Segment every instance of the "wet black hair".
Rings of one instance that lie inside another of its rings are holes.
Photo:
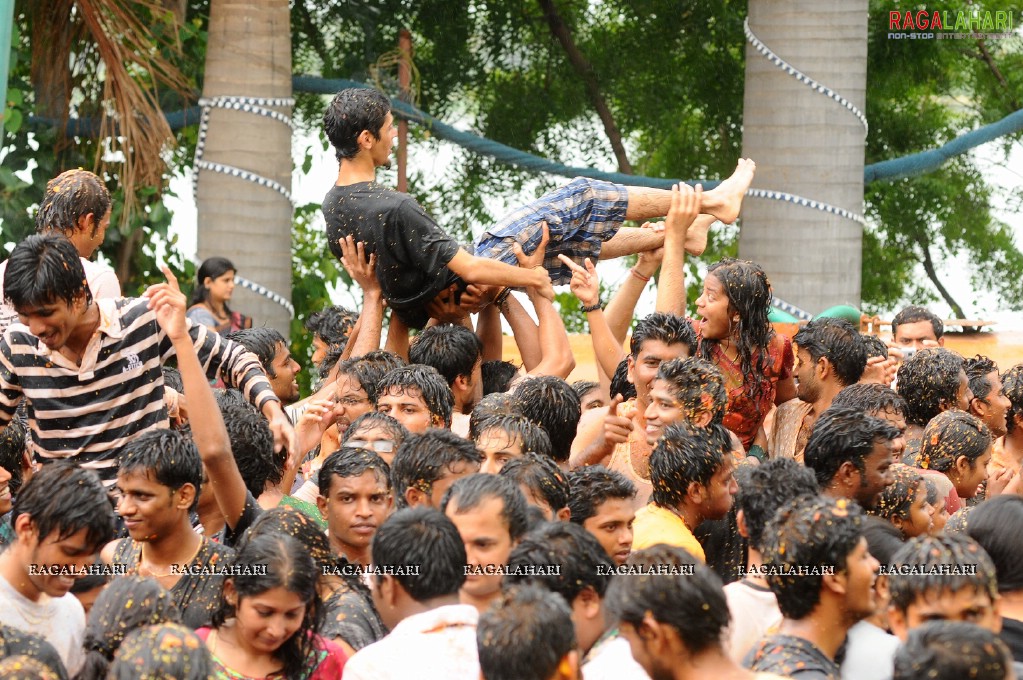
[[[422,434],[411,434],[397,449],[391,465],[391,478],[396,507],[403,508],[408,504],[405,495],[408,488],[413,487],[428,495],[432,492],[433,484],[441,478],[454,465],[460,462],[467,462],[478,470],[483,461],[483,457],[471,442],[447,430],[431,429]]]
[[[650,499],[657,505],[665,508],[680,507],[688,494],[690,483],[709,484],[713,476],[731,455],[732,442],[729,433],[722,425],[712,424],[702,428],[681,421],[667,426],[650,455],[650,481],[654,488]]]
[[[55,533],[55,540],[62,541],[83,530],[86,530],[86,547],[94,552],[114,538],[115,514],[108,494],[96,473],[66,462],[61,461],[44,465],[22,488],[14,499],[10,523],[13,528],[22,514],[29,516],[36,530],[40,543]]]
[[[998,373],[997,363],[987,357],[979,354],[972,358],[965,359],[963,365],[965,371],[968,377],[971,391],[975,397],[985,402],[992,389],[992,385],[987,376],[993,372]]]
[[[896,336],[898,327],[902,325],[926,321],[930,322],[936,339],[940,339],[943,335],[944,331],[944,326],[942,320],[936,315],[925,308],[915,305],[911,305],[906,307],[896,314],[892,321],[891,327],[893,337]]]
[[[201,264],[197,272],[197,283],[191,294],[190,305],[194,305],[207,302],[209,297],[209,290],[204,282],[206,278],[216,279],[229,272],[237,273],[237,269],[229,259],[223,257],[216,256],[205,259]],[[225,302],[224,309],[229,315],[230,311]]]
[[[276,329],[269,327],[254,327],[235,331],[227,335],[227,339],[237,343],[256,356],[268,377],[276,377],[276,372],[273,363],[280,345],[287,351],[288,343],[285,337]]]
[[[885,359],[889,358],[888,346],[878,336],[864,333],[860,335],[861,340],[865,349],[867,358],[881,357]]]
[[[655,378],[667,383],[669,391],[680,404],[685,417],[691,423],[700,412],[708,412],[711,416],[711,423],[720,424],[723,419],[727,403],[727,395],[724,378],[719,368],[710,362],[696,357],[690,357],[661,362]]]
[[[174,678],[200,679],[214,676],[215,665],[210,652],[203,640],[191,629],[179,623],[164,623],[134,630],[124,641],[111,667],[107,680],[135,680],[142,678],[149,680],[160,680]]]
[[[347,341],[348,337],[358,318],[358,313],[341,306],[330,305],[309,315],[304,322],[304,327],[322,340],[326,345],[342,345]]]
[[[991,448],[992,436],[986,425],[974,416],[966,412],[953,409],[938,414],[925,427],[917,462],[922,468],[946,472],[952,468],[959,457],[966,457],[971,467]]]
[[[501,360],[490,360],[482,362],[481,369],[483,384],[483,392],[484,396],[494,393],[506,393],[510,388],[511,381],[518,375],[519,367],[510,362]]]
[[[480,670],[486,680],[547,680],[553,676],[566,655],[576,649],[577,643],[571,610],[563,599],[536,586],[520,585],[504,591],[479,618],[476,635]]]
[[[455,524],[439,510],[433,508],[417,507],[397,511],[382,524],[374,535],[372,543],[372,562],[377,567],[410,567],[392,576],[417,603],[457,594],[465,580],[466,551],[461,537]],[[375,578],[379,584],[383,577],[376,574]]]
[[[817,496],[804,496],[791,500],[782,506],[768,523],[764,535],[764,562],[784,568],[769,574],[767,580],[772,592],[776,595],[780,611],[786,619],[800,620],[809,615],[819,604],[824,575],[827,568],[833,568],[836,574],[846,570],[848,557],[857,547],[863,535],[865,516],[859,506],[852,500]],[[821,569],[819,574],[805,573],[807,565]]]
[[[274,452],[273,435],[265,418],[235,390],[216,391],[217,402],[227,431],[232,453],[247,489],[256,499],[260,496],[268,484],[278,484],[283,478],[285,458]]]
[[[517,484],[507,477],[498,475],[476,473],[457,480],[446,492],[441,502],[441,510],[446,512],[450,504],[454,514],[463,514],[476,508],[488,499],[496,498],[502,501],[501,516],[513,543],[521,538],[527,530],[526,500]]]
[[[285,534],[295,539],[303,545],[313,559],[321,573],[324,567],[328,567],[336,563],[326,534],[312,517],[304,512],[288,506],[277,506],[261,513],[248,528],[243,536],[242,541],[263,534]]]
[[[675,314],[662,312],[653,312],[637,322],[630,339],[630,353],[634,360],[639,356],[643,343],[649,340],[660,341],[666,345],[683,344],[687,346],[688,356],[692,356],[697,350],[697,339],[695,331],[690,321],[684,317]]]
[[[104,680],[110,664],[122,642],[128,634],[141,627],[167,622],[181,623],[181,615],[172,595],[155,580],[134,575],[130,575],[114,579],[100,592],[88,616],[84,634],[83,647],[86,654],[76,680]]]
[[[352,361],[358,362],[372,379],[374,386],[386,374],[395,369],[408,366],[408,362],[398,355],[392,352],[384,350],[373,350],[361,356],[353,358]]]
[[[529,489],[535,497],[542,498],[555,513],[569,505],[570,489],[566,476],[550,457],[526,450],[523,456],[510,460],[501,468],[499,475],[510,479],[516,483]]]
[[[738,352],[738,361],[741,372],[750,388],[749,393],[754,400],[766,391],[770,383],[765,379],[767,347],[775,333],[767,317],[773,297],[770,281],[760,265],[752,261],[724,258],[708,268],[707,276],[716,278],[724,288],[730,310],[739,316],[733,340]],[[712,361],[714,347],[720,344],[719,340],[703,338],[699,348],[699,357]]]
[[[598,382],[585,380],[578,380],[571,383],[571,387],[575,391],[581,402],[587,393],[600,388],[600,384]]]
[[[478,436],[480,423],[487,418],[512,415],[521,415],[517,409],[517,404],[512,395],[507,392],[486,394],[475,406],[470,413],[469,426],[469,438],[475,440]]]
[[[899,414],[905,417],[907,408],[905,400],[898,393],[886,386],[875,383],[859,383],[845,387],[839,391],[831,403],[831,407],[840,408],[852,408],[871,415],[875,415],[888,411]]]
[[[353,420],[345,431],[341,441],[342,445],[355,437],[363,428],[370,429],[380,429],[390,434],[395,446],[396,451],[410,435],[409,431],[397,420],[386,414],[374,411],[370,411]]]
[[[864,478],[866,473],[865,461],[877,443],[894,440],[901,434],[890,422],[867,414],[855,408],[836,407],[832,404],[816,421],[804,450],[804,464],[814,471],[820,488],[827,488],[844,463],[851,462]]]
[[[465,326],[449,324],[441,324],[426,328],[415,336],[409,347],[409,359],[411,364],[421,364],[431,366],[437,370],[450,386],[454,384],[456,378],[460,376],[469,377],[482,358],[483,344],[479,337]]]
[[[1016,426],[1015,419],[1017,415],[1023,416],[1023,364],[1019,364],[1007,370],[1001,377],[1003,385],[1003,393],[1010,401],[1010,407],[1007,413],[1007,432],[1012,433]]]
[[[36,231],[41,234],[51,230],[59,231],[69,238],[77,229],[79,220],[92,213],[94,222],[90,237],[95,237],[98,232],[100,223],[111,207],[111,198],[109,192],[101,179],[93,173],[82,169],[73,169],[64,172],[48,181],[35,218]]]
[[[621,473],[599,465],[577,468],[569,473],[568,480],[570,489],[569,506],[571,512],[570,521],[581,525],[588,519],[596,515],[600,505],[609,500],[622,500],[631,501],[635,498],[637,491],[635,484]]]
[[[144,432],[126,444],[119,458],[118,476],[139,473],[170,489],[173,494],[187,484],[191,484],[196,492],[189,511],[193,511],[197,508],[203,479],[203,466],[199,452],[190,436],[178,431],[160,428]]]
[[[297,595],[307,606],[299,629],[281,645],[273,655],[282,665],[282,677],[303,677],[307,671],[305,667],[318,644],[314,635],[321,625],[323,610],[317,590],[317,583],[320,572],[309,552],[298,540],[284,533],[245,534],[229,565],[241,568],[239,573],[229,577],[237,594],[237,603],[233,606],[224,597],[212,617],[212,627],[218,629],[236,613],[236,609],[245,598],[256,596],[279,587]],[[251,569],[252,565],[265,565],[265,569]]]
[[[342,375],[355,379],[366,394],[370,402],[376,403],[377,393],[377,383],[384,374],[377,370],[372,363],[357,359],[350,359],[339,363],[337,370],[337,379],[339,383]]]
[[[450,388],[438,371],[432,367],[418,364],[413,365],[395,369],[383,375],[377,383],[377,399],[393,391],[399,395],[405,395],[411,389],[416,391],[423,400],[432,416],[439,418],[445,429],[451,426],[454,398]]]
[[[344,447],[332,453],[324,460],[320,470],[318,480],[319,494],[325,498],[329,497],[333,477],[344,478],[358,477],[367,472],[373,472],[375,478],[382,482],[387,490],[391,491],[390,467],[377,453],[361,448]]]
[[[881,565],[890,565],[894,556],[902,547],[905,543],[906,539],[903,533],[891,523],[874,516],[868,516],[864,524],[864,530],[863,535],[867,541],[869,553],[878,560]]]
[[[987,594],[993,603],[998,597],[996,570],[990,558],[978,542],[962,534],[946,534],[939,536],[920,536],[910,539],[892,558],[892,563],[896,568],[889,572],[890,605],[903,612],[920,597],[929,593],[956,592],[965,588]],[[905,570],[898,569],[902,564],[912,568]],[[968,568],[952,569],[957,566]]]
[[[569,459],[572,443],[575,438],[579,421],[581,417],[581,406],[578,396],[566,381],[555,376],[537,376],[520,383],[514,392],[515,406],[518,411],[545,430],[550,438],[552,449],[552,455],[556,461],[563,462]]]
[[[26,452],[26,442],[28,434],[28,428],[20,415],[15,415],[5,428],[0,431],[0,466],[10,474],[8,485],[11,495],[15,497],[23,482],[22,462]]]
[[[821,317],[811,321],[806,325],[799,329],[792,339],[793,344],[808,352],[814,364],[822,358],[826,358],[832,366],[840,383],[847,386],[854,384],[860,379],[866,367],[867,353],[860,333],[851,323],[843,319]]]
[[[819,489],[813,471],[793,459],[781,458],[770,460],[759,466],[739,466],[735,472],[739,490],[735,500],[737,508],[743,512],[750,545],[762,552],[766,525],[774,516],[779,508],[796,498],[816,495]]]
[[[906,642],[897,648],[893,661],[893,680],[916,680],[923,678],[930,680],[961,680],[966,677],[975,680],[1005,680],[1013,667],[1013,659],[1010,650],[999,636],[983,627],[971,623],[946,621],[929,621],[909,631]]]
[[[904,361],[897,371],[896,391],[905,399],[907,406],[905,416],[908,424],[924,426],[934,417],[944,410],[957,407],[957,396],[960,386],[960,373],[964,370],[962,357],[950,350],[942,348],[928,348],[917,352]]]
[[[530,530],[512,550],[507,561],[511,572],[503,578],[504,585],[528,583],[538,585],[563,597],[570,605],[582,591],[589,587],[602,599],[612,580],[614,564],[597,539],[579,525],[565,522],[545,522],[537,528]],[[547,565],[557,566],[556,571]],[[539,569],[527,569],[531,565]]]
[[[5,300],[16,310],[51,304],[61,301],[70,306],[78,298],[84,294],[87,303],[91,303],[92,297],[80,257],[74,245],[61,234],[49,233],[29,235],[15,247],[8,259],[3,284]]]
[[[168,366],[161,366],[161,370],[165,387],[168,387],[174,390],[180,394],[184,392],[184,387],[180,372],[176,368]]]
[[[892,465],[892,471],[893,481],[879,494],[874,508],[867,508],[868,512],[890,522],[896,518],[904,520],[908,519],[910,511],[924,478],[913,468],[903,465]],[[926,497],[926,488],[924,484],[924,496]]]
[[[627,357],[619,363],[610,381],[610,393],[612,398],[617,395],[621,395],[624,401],[635,398],[637,394],[635,386],[629,379],[628,375],[629,370]]]
[[[639,574],[613,579],[607,594],[606,607],[611,617],[638,628],[648,613],[659,623],[671,626],[677,631],[680,642],[694,655],[721,645],[721,638],[730,621],[729,609],[719,577],[707,566],[682,548],[660,544],[631,554],[627,564],[639,568]],[[667,566],[672,568],[670,576],[657,571]]]
[[[1023,554],[1023,543],[1018,539],[1023,533],[1023,498],[1015,494],[1004,494],[989,499],[973,508],[970,514],[966,532],[973,539],[986,551],[995,567],[999,593],[1023,591],[1023,570],[1019,569]]]
[[[542,456],[553,459],[551,443],[546,431],[523,415],[515,414],[495,415],[484,418],[475,423],[475,427],[470,426],[470,438],[478,445],[483,434],[489,430],[499,430],[520,441],[523,452],[534,452]]]
[[[378,140],[387,115],[391,110],[389,99],[379,90],[364,88],[348,88],[337,93],[328,106],[323,117],[324,132],[335,150],[338,161],[355,159],[359,152],[358,138],[364,130],[370,132]]]

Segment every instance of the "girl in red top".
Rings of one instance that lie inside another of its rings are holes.
[[[795,397],[795,386],[792,374],[794,358],[789,338],[775,333],[767,317],[772,299],[770,282],[762,268],[755,262],[726,258],[710,266],[701,296],[696,301],[700,321],[697,330],[700,340],[698,355],[718,366],[724,376],[728,400],[723,424],[738,436],[747,452],[752,446],[771,407]]]

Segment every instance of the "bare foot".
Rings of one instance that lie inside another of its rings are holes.
[[[739,159],[736,169],[730,177],[721,182],[715,189],[704,193],[701,208],[722,222],[728,224],[733,223],[738,217],[744,195],[750,186],[756,169],[755,163],[750,159]]]
[[[686,233],[686,237],[684,247],[686,253],[693,256],[699,256],[705,251],[708,240],[708,233],[710,228],[717,219],[713,215],[705,214],[700,214],[689,227]]]

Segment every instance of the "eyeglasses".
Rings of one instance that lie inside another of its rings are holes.
[[[371,401],[366,397],[362,397],[346,396],[344,397],[336,398],[335,402],[347,408],[353,407]]]
[[[378,453],[390,453],[394,451],[395,447],[395,442],[391,440],[386,440],[368,441],[356,439],[352,439],[344,442],[344,446],[349,447],[368,449]]]

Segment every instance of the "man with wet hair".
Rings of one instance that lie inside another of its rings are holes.
[[[347,238],[367,242],[367,252],[377,255],[377,274],[385,297],[407,326],[420,328],[427,322],[426,303],[451,285],[468,284],[535,288],[551,301],[554,296],[550,276],[559,284],[568,284],[572,272],[557,258],[561,253],[581,265],[585,259],[610,258],[656,249],[664,244],[663,231],[621,228],[624,220],[643,220],[667,215],[672,199],[672,191],[623,186],[581,177],[517,210],[481,235],[471,256],[435,224],[411,198],[375,183],[375,168],[388,165],[396,131],[387,97],[374,90],[347,89],[337,93],[324,114],[324,128],[340,163],[337,182],[322,202],[330,247],[336,257],[341,258],[341,241]],[[703,192],[699,209],[709,215],[686,233],[686,248],[695,255],[703,252],[712,217],[731,223],[737,217],[743,197],[754,175],[755,163],[741,158],[734,174],[714,189]],[[546,246],[549,238],[551,246],[542,261],[536,254],[540,244]],[[532,268],[526,271],[509,266],[517,261]],[[524,250],[532,254],[529,260],[523,256]]]
[[[971,509],[966,533],[983,548],[990,558],[995,568],[999,594],[1000,613],[1002,617],[1001,638],[1009,647],[1016,661],[1023,661],[1023,571],[1019,567],[1023,558],[1023,543],[1019,539],[1023,529],[1023,497],[1017,494],[1004,494],[986,501]]]
[[[437,370],[429,366],[419,365],[410,365],[405,367],[393,369],[380,378],[377,384],[376,410],[391,416],[403,424],[410,432],[420,434],[431,428],[449,429],[451,425],[454,400],[451,390]]]
[[[1001,376],[1003,393],[1009,400],[1010,405],[1006,415],[1006,435],[996,443],[992,454],[991,469],[995,476],[1002,470],[1007,470],[1017,477],[1020,477],[1021,465],[1023,458],[1023,364],[1019,364],[1009,369]]]
[[[545,521],[549,522],[570,520],[569,500],[570,489],[566,473],[559,468],[550,457],[544,456],[531,452],[527,453],[509,462],[497,473],[517,483],[529,506],[540,511]]]
[[[736,472],[738,491],[735,501],[738,511],[737,521],[739,533],[748,539],[748,554],[744,578],[723,586],[731,617],[727,646],[730,656],[737,662],[741,662],[754,644],[781,621],[782,617],[776,598],[761,570],[765,562],[766,526],[781,507],[797,498],[817,496],[818,487],[813,471],[789,458],[779,458],[757,466],[740,466]]]
[[[840,680],[840,670],[836,658],[850,628],[858,621],[873,614],[876,607],[874,585],[878,563],[870,554],[863,533],[864,513],[850,500],[824,497],[801,497],[786,503],[768,524],[765,533],[764,558],[773,568],[767,575],[768,584],[775,595],[783,617],[777,633],[764,638],[751,649],[743,664],[753,670],[789,677]]]
[[[80,573],[94,564],[97,553],[114,535],[114,513],[107,494],[94,472],[62,462],[46,466],[28,481],[15,499],[12,514],[14,541],[0,555],[0,606],[4,624],[41,637],[54,647],[72,676],[76,673],[82,661],[82,647],[85,625],[85,615],[81,604],[69,591]]]
[[[941,412],[951,409],[968,411],[973,397],[962,357],[954,352],[943,348],[930,348],[918,351],[901,364],[898,370],[896,389],[906,402],[906,447],[903,456],[904,461],[910,461],[919,451],[923,430],[927,423]]]
[[[551,594],[536,586],[523,585],[507,589],[479,619],[477,630],[477,641],[482,680],[576,680],[579,676],[579,656],[572,620],[572,612],[561,597]]]
[[[661,362],[649,391],[649,404],[645,412],[646,427],[645,432],[647,442],[652,448],[661,436],[665,427],[680,420],[684,420],[697,427],[704,427],[710,424],[721,424],[727,403],[727,394],[724,383],[724,378],[717,366],[700,358],[692,357]]]
[[[561,466],[567,469],[572,445],[581,415],[581,407],[579,399],[575,392],[565,380],[554,376],[537,376],[520,383],[513,395],[516,410],[528,419],[541,427],[547,434],[551,443],[551,456]]]
[[[974,680],[1006,680],[1019,677],[1017,663],[1017,674],[1012,671],[1013,663],[1005,645],[990,631],[971,623],[932,621],[923,624],[910,632],[903,646],[898,649],[894,658],[893,680],[916,680],[921,677],[930,680],[960,680],[965,677]]]
[[[649,477],[649,458],[653,447],[647,442],[645,414],[651,402],[650,389],[662,362],[694,356],[697,345],[696,333],[690,321],[675,314],[656,312],[640,320],[636,325],[630,340],[630,353],[626,360],[627,381],[636,389],[635,399],[623,401],[612,388],[612,401],[604,422],[595,424],[593,430],[582,433],[573,448],[572,467],[600,464],[626,475],[637,487],[637,503],[639,507],[647,503],[652,490]]]
[[[409,358],[411,363],[431,366],[437,370],[446,381],[452,392],[454,400],[453,414],[453,428],[455,432],[464,436],[468,430],[468,415],[483,396],[482,366],[483,344],[477,334],[462,325],[440,324],[425,329],[414,338],[409,348]]]
[[[989,428],[994,438],[1003,437],[1007,431],[1007,413],[1011,406],[1010,400],[1003,393],[1003,387],[997,364],[986,356],[978,355],[964,361],[964,368],[969,379],[969,386],[973,397],[970,401],[969,412],[974,415]]]
[[[145,298],[95,301],[85,283],[85,274],[73,245],[61,235],[32,235],[17,245],[8,260],[4,293],[24,323],[12,325],[0,341],[0,426],[7,426],[23,398],[34,415],[31,431],[36,459],[46,463],[65,458],[97,472],[108,486],[114,485],[118,453],[141,432],[169,427],[161,365],[175,354],[174,344],[161,326],[156,309],[158,301],[171,294],[180,295],[174,276],[166,269],[167,282],[148,287]],[[204,327],[187,322],[187,332],[209,378],[221,376],[229,386],[239,387],[246,398],[268,419],[278,447],[292,446],[294,431],[255,356]],[[66,413],[75,413],[69,422]]]
[[[798,330],[792,340],[796,348],[795,372],[798,382],[796,399],[787,402],[778,407],[767,449],[770,458],[790,457],[802,462],[804,450],[815,422],[828,409],[833,399],[843,388],[858,383],[865,369],[867,362],[866,350],[858,330],[844,319],[817,318]]]
[[[100,178],[93,173],[82,169],[73,169],[62,173],[48,182],[35,217],[36,229],[38,234],[56,233],[68,239],[78,252],[88,285],[94,299],[115,299],[121,297],[120,285],[115,273],[109,266],[90,260],[103,242],[111,215],[111,200],[108,190]],[[0,262],[0,334],[12,323],[17,321],[17,312],[6,302],[2,287],[7,264]]]
[[[406,680],[411,677],[426,680],[479,680],[480,672],[476,643],[477,609],[459,602],[459,590],[465,581],[466,552],[456,526],[438,510],[431,508],[413,508],[399,511],[386,520],[373,538],[372,561],[382,572],[372,576],[372,595],[375,606],[390,634],[379,641],[363,648],[347,661],[344,671],[345,680]]]
[[[721,424],[713,424],[701,429],[683,422],[668,427],[655,447],[650,459],[650,472],[653,491],[650,503],[637,512],[634,527],[633,551],[661,543],[683,547],[703,562],[707,559],[703,548],[693,533],[703,521],[721,519],[730,511],[737,488],[734,476],[735,465],[729,433]]]
[[[341,445],[372,450],[379,455],[389,466],[393,463],[395,452],[410,434],[408,430],[398,421],[390,416],[379,412],[371,411],[360,416],[353,420],[342,436]]]
[[[539,586],[564,599],[573,613],[572,620],[580,650],[584,656],[584,675],[589,680],[642,677],[642,670],[631,657],[627,641],[620,637],[613,620],[606,612],[605,595],[613,578],[614,566],[596,539],[580,526],[559,522],[544,524],[528,533],[513,550],[509,558],[510,573],[505,577],[504,588],[526,583]],[[550,565],[557,566],[557,573],[551,573]]]
[[[535,453],[553,460],[551,443],[546,431],[525,416],[517,414],[497,415],[486,417],[478,422],[470,433],[471,438],[484,457],[484,462],[480,471],[486,473],[498,473],[505,464],[530,452]]]
[[[309,315],[304,322],[304,327],[313,333],[312,341],[313,353],[311,357],[312,365],[319,366],[327,356],[328,349],[333,346],[343,346],[346,342],[350,333],[358,318],[358,313],[343,307],[335,305],[331,305]]]
[[[636,493],[635,485],[622,474],[600,466],[588,466],[571,471],[568,478],[570,488],[569,505],[571,522],[579,524],[596,538],[617,566],[624,564],[632,551],[635,512],[633,504]]]
[[[286,406],[298,400],[300,395],[297,380],[301,367],[293,358],[286,338],[278,330],[267,327],[257,327],[233,332],[228,335],[228,339],[238,343],[258,358],[269,380],[274,393]]]
[[[345,447],[329,455],[319,471],[319,493],[316,506],[326,520],[332,550],[349,562],[369,566],[371,557],[370,549],[373,536],[392,511],[393,503],[388,465],[376,453],[367,450]]]
[[[813,470],[823,495],[854,500],[864,509],[873,508],[879,493],[893,481],[890,469],[894,462],[894,442],[899,436],[898,430],[888,422],[851,408],[837,408],[833,406],[826,411],[817,422],[807,444],[804,456],[806,466]]]
[[[507,563],[511,551],[524,535],[528,526],[526,501],[518,485],[506,477],[498,475],[474,474],[457,481],[445,492],[440,508],[455,524],[462,538],[467,557],[465,582],[460,592],[460,602],[474,606],[482,613],[500,594],[502,576],[500,571]]]
[[[398,508],[425,506],[440,508],[443,497],[452,484],[463,477],[479,472],[483,459],[479,452],[472,443],[446,430],[432,429],[421,435],[410,435],[397,450],[391,468],[391,478],[395,503]]]
[[[909,540],[892,558],[892,564],[886,567],[891,598],[887,615],[892,633],[905,642],[911,630],[929,621],[942,620],[974,623],[998,635],[1001,627],[996,569],[984,549],[973,539],[961,534],[948,534],[936,537],[919,536]]]

